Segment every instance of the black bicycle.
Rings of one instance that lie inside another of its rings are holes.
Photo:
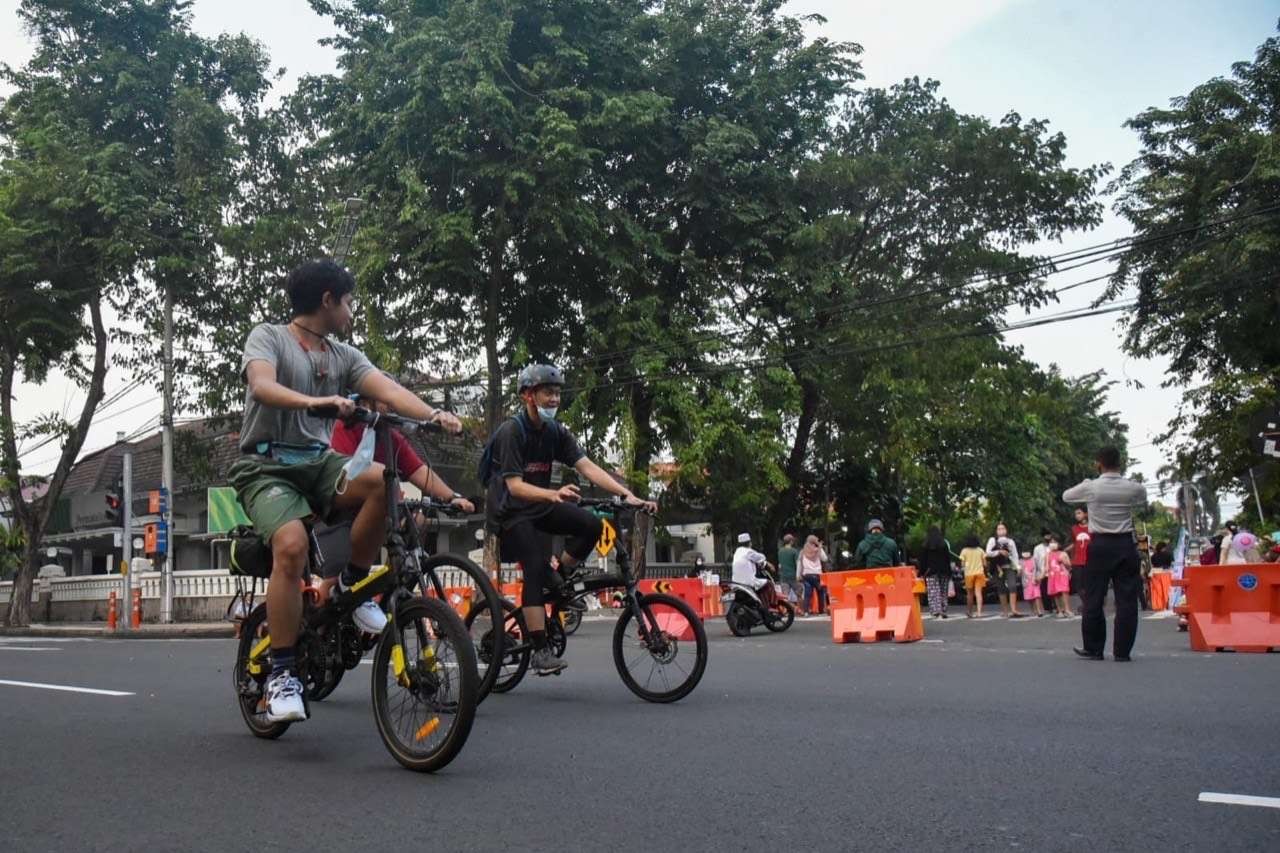
[[[640,698],[655,703],[673,703],[693,692],[705,671],[708,655],[707,639],[700,617],[688,604],[676,597],[660,593],[640,594],[637,587],[640,578],[633,572],[626,546],[629,530],[619,531],[616,522],[623,517],[633,518],[637,509],[617,500],[582,499],[578,505],[598,515],[606,526],[601,542],[616,543],[616,574],[574,574],[549,603],[550,611],[546,623],[547,645],[557,657],[563,656],[568,643],[562,613],[583,595],[622,587],[622,608],[613,635],[613,655],[616,668],[625,685]],[[506,650],[498,657],[500,672],[493,692],[507,692],[515,687],[527,672],[533,651],[523,614],[514,603],[503,601]],[[488,637],[481,638],[480,659],[493,655]]]
[[[478,678],[474,648],[462,619],[442,600],[420,595],[423,571],[414,548],[405,542],[399,499],[400,483],[390,436],[392,427],[409,432],[420,429],[439,430],[438,425],[359,409],[348,419],[374,430],[388,460],[384,473],[388,509],[386,545],[389,560],[351,588],[323,602],[311,581],[320,558],[314,535],[304,576],[304,603],[302,624],[296,647],[299,676],[305,685],[304,706],[310,717],[310,695],[330,671],[332,643],[324,638],[342,635],[341,626],[359,604],[379,598],[389,624],[377,639],[373,663],[372,700],[379,735],[395,759],[408,769],[431,772],[443,768],[460,752],[469,734],[478,701]],[[265,603],[253,608],[242,623],[233,677],[239,708],[251,732],[260,738],[279,738],[291,724],[267,720],[265,687],[270,669]],[[314,407],[310,414],[331,419],[338,414],[335,407]],[[254,573],[270,576],[270,561],[266,558]]]

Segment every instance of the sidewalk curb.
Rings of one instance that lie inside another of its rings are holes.
[[[230,623],[209,623],[176,625],[144,624],[139,629],[109,631],[106,627],[74,626],[60,626],[44,624],[34,624],[25,628],[0,627],[0,637],[90,638],[118,640],[131,640],[185,638],[209,638],[230,639],[235,637],[235,626]]]

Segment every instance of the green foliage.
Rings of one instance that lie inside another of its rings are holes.
[[[1280,146],[1276,145],[1280,116],[1280,37],[1271,37],[1258,48],[1254,61],[1235,63],[1230,78],[1213,78],[1162,108],[1149,109],[1127,123],[1140,136],[1142,154],[1122,171],[1114,188],[1121,193],[1116,209],[1145,241],[1125,256],[1116,273],[1111,292],[1136,291],[1137,303],[1127,320],[1126,350],[1142,357],[1162,356],[1171,360],[1169,383],[1186,387],[1178,415],[1170,420],[1168,437],[1186,430],[1171,474],[1184,479],[1204,470],[1223,485],[1262,463],[1249,421],[1266,407],[1274,411],[1280,394],[1280,283],[1280,209]],[[1273,516],[1280,508],[1279,487],[1268,494]]]

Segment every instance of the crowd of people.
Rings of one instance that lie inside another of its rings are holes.
[[[974,533],[954,546],[936,526],[929,529],[919,550],[908,556],[884,530],[883,522],[874,518],[867,526],[866,535],[850,554],[849,568],[871,568],[912,565],[925,582],[929,617],[949,619],[948,601],[954,597],[964,597],[967,618],[982,618],[985,599],[993,589],[1002,618],[1077,618],[1083,586],[1080,573],[1087,561],[1090,538],[1087,508],[1075,509],[1075,523],[1067,536],[1042,528],[1039,540],[1031,549],[1021,549],[1003,522],[984,540]],[[795,534],[785,534],[777,555],[778,579],[804,615],[825,613],[827,593],[821,582],[822,573],[836,569],[818,535],[808,535],[801,545]],[[1203,541],[1200,564],[1268,562],[1280,560],[1280,530],[1260,538],[1230,521],[1216,534]],[[1173,549],[1167,540],[1149,546],[1145,536],[1138,536],[1144,582],[1138,592],[1143,609],[1150,610],[1149,574],[1154,570],[1169,571],[1174,561]]]

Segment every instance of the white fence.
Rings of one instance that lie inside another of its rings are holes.
[[[86,576],[38,579],[33,587],[32,602],[38,601],[42,589],[48,589],[52,602],[81,601],[106,601],[111,591],[121,592],[123,588],[121,575],[93,575]],[[176,571],[173,576],[175,598],[229,597],[236,592],[237,579],[226,570]],[[160,599],[162,592],[162,572],[152,571],[134,574],[133,583],[140,586],[143,599]],[[13,582],[2,582],[0,586],[0,603],[7,603],[12,595]]]

